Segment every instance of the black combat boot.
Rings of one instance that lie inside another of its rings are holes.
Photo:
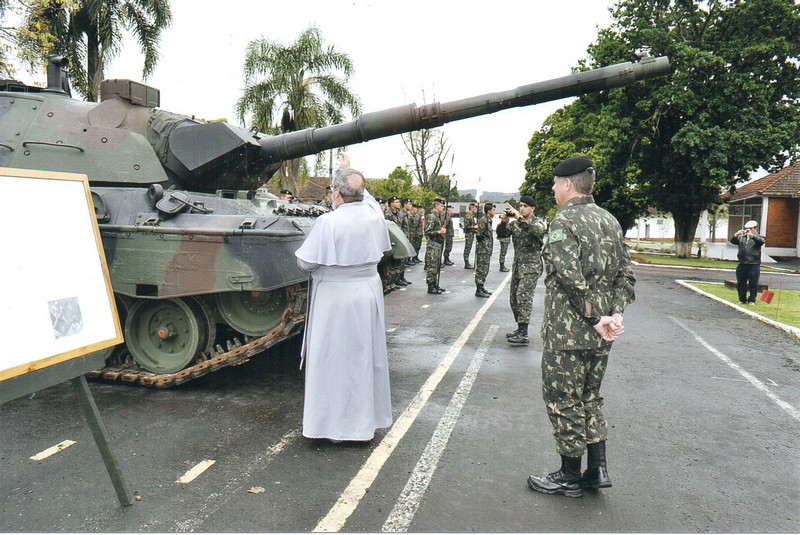
[[[478,285],[476,291],[475,295],[476,297],[487,298],[491,296],[491,292],[489,292],[485,289],[483,285]]]
[[[537,476],[531,475],[528,479],[528,485],[532,490],[546,494],[561,494],[568,497],[579,498],[583,496],[583,489],[581,483],[581,457],[569,457],[562,455],[562,464],[561,469],[546,476]]]
[[[507,332],[505,336],[506,336],[507,339],[514,337],[519,331],[519,326],[516,330],[509,332]]]
[[[469,261],[465,261],[465,265],[464,269],[475,269],[474,265],[470,264]]]
[[[440,293],[444,293],[446,290],[447,289],[443,288],[442,287],[437,285],[436,288]]]
[[[501,262],[499,271],[502,272],[508,272],[510,271],[504,264],[503,262],[502,264]]]
[[[450,261],[449,257],[445,257],[443,263],[443,265],[448,266],[456,265],[451,261]]]
[[[518,331],[516,335],[508,338],[508,342],[512,344],[522,345],[526,345],[529,343],[528,332],[528,323],[519,323]]]
[[[436,286],[430,285],[428,287],[427,293],[429,294],[433,294],[437,295],[442,293]]]
[[[595,489],[612,487],[612,483],[608,474],[607,467],[605,441],[587,445],[587,468],[582,477],[582,487],[586,489],[589,488]]]

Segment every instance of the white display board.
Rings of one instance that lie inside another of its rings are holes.
[[[27,373],[121,343],[122,335],[99,231],[96,221],[87,178],[83,175],[4,168],[0,168],[0,192],[2,221],[0,231],[0,381]]]

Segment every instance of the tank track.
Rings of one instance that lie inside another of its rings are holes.
[[[182,384],[217,370],[223,367],[242,364],[248,361],[254,356],[277,344],[301,333],[305,318],[305,303],[307,295],[307,288],[288,288],[288,305],[281,318],[281,322],[266,335],[259,337],[249,337],[243,334],[244,344],[237,338],[226,341],[224,349],[219,343],[207,354],[203,353],[196,358],[193,364],[177,372],[169,374],[155,374],[140,367],[124,348],[115,360],[122,360],[120,364],[107,365],[102,368],[87,372],[86,377],[112,382],[120,382],[158,388],[168,388]]]

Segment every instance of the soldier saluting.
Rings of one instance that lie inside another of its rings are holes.
[[[601,410],[603,400],[599,392],[613,341],[624,332],[622,312],[634,299],[635,277],[619,223],[610,213],[596,205],[591,194],[595,179],[592,161],[584,156],[566,159],[554,169],[553,193],[560,208],[552,221],[543,252],[546,277],[545,307],[542,328],[543,349],[541,362],[543,395],[562,463],[560,470],[545,476],[529,476],[528,483],[533,490],[547,494],[560,494],[571,497],[582,497],[584,488],[611,488],[606,459],[607,424]],[[580,473],[583,454],[588,452],[586,472]]]

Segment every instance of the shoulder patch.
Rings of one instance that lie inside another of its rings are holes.
[[[548,235],[548,242],[551,243],[562,241],[564,239],[563,230],[564,229],[556,229],[551,231],[550,231]]]

